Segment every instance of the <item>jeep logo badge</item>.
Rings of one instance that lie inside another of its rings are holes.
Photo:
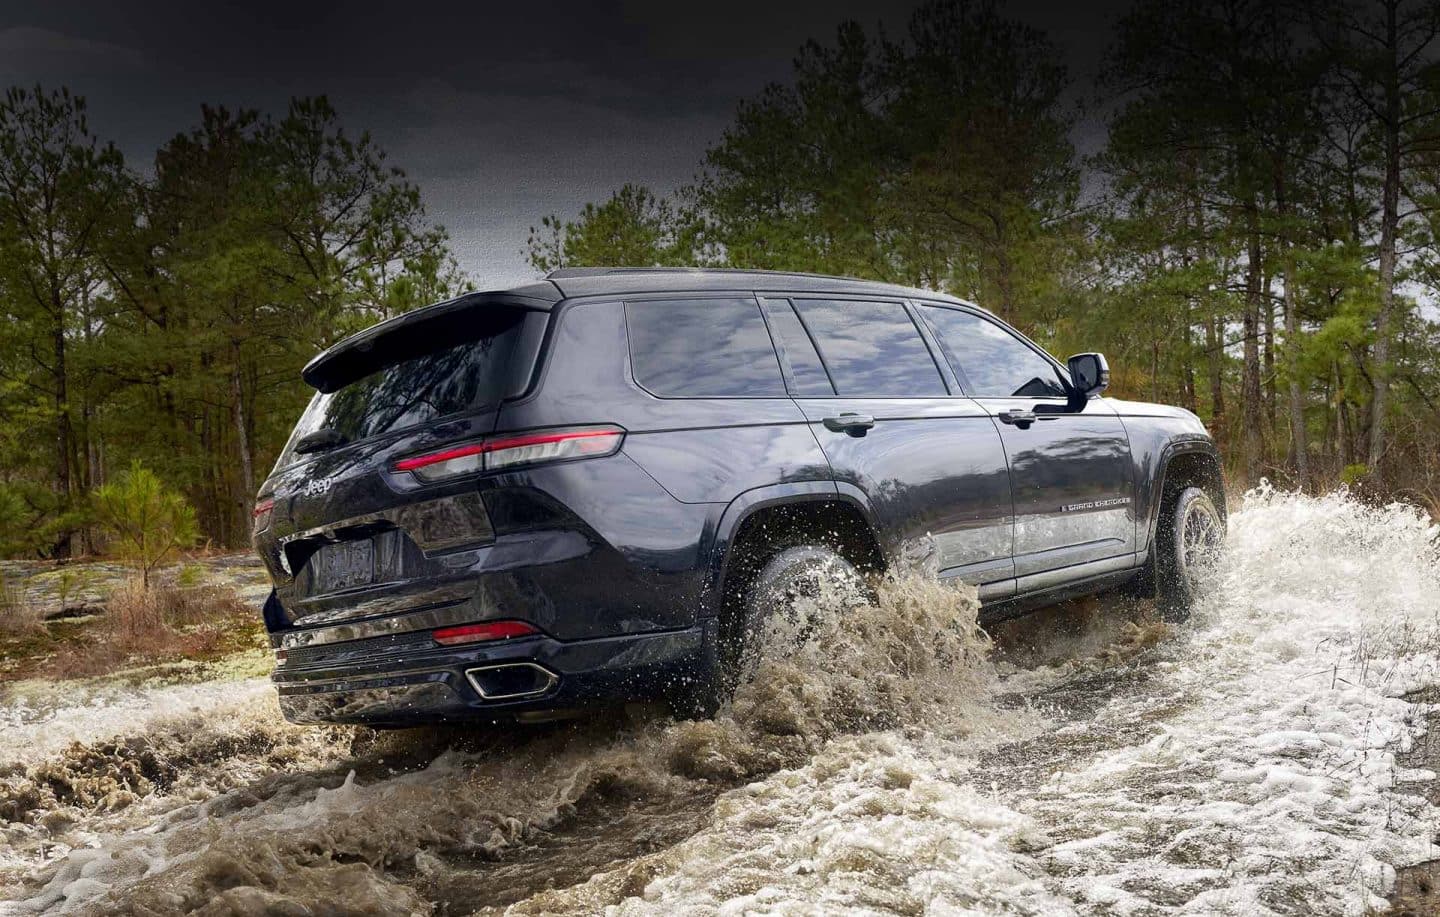
[[[307,480],[303,486],[299,488],[300,495],[313,498],[323,496],[329,492],[335,481],[334,476],[322,478]]]

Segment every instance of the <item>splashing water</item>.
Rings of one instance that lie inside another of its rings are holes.
[[[1342,493],[1314,499],[1263,488],[1251,493],[1233,518],[1227,560],[1195,622],[1135,665],[1115,670],[1063,665],[1059,672],[1081,677],[1059,683],[1027,672],[998,685],[1001,694],[1016,688],[1051,718],[1045,730],[989,751],[913,729],[837,741],[802,766],[724,798],[712,826],[645,865],[655,875],[636,893],[607,900],[621,914],[716,908],[725,913],[939,912],[1046,914],[1083,913],[1364,913],[1383,904],[1396,865],[1434,857],[1435,810],[1422,798],[1402,791],[1401,782],[1435,775],[1405,772],[1394,760],[1420,733],[1424,711],[1402,695],[1436,682],[1440,588],[1435,526],[1405,507],[1365,508]],[[605,887],[602,875],[580,890],[555,893],[533,910],[589,912],[567,904]]]
[[[1407,507],[1368,508],[1343,493],[1311,498],[1260,488],[1232,515],[1227,556],[1192,623],[1172,630],[1112,597],[1041,614],[1001,629],[1026,634],[1026,651],[1003,646],[997,663],[976,624],[974,594],[911,575],[882,583],[875,603],[819,602],[805,613],[802,641],[778,639],[726,713],[710,723],[619,716],[516,734],[416,731],[352,746],[348,731],[286,727],[266,699],[208,700],[205,709],[145,716],[119,701],[112,730],[71,728],[80,743],[66,750],[34,738],[32,761],[0,771],[0,807],[17,800],[0,874],[14,914],[45,910],[256,913],[345,902],[366,913],[948,913],[1361,913],[1384,904],[1396,867],[1434,857],[1435,809],[1405,784],[1434,777],[1396,763],[1422,733],[1428,708],[1413,695],[1440,682],[1440,554],[1435,526]]]
[[[500,883],[455,876],[523,848],[534,848],[555,827],[586,818],[587,811],[644,808],[692,812],[687,833],[701,827],[710,802],[727,786],[802,763],[834,736],[915,721],[944,700],[951,710],[982,706],[988,694],[984,662],[988,639],[977,626],[974,590],[906,580],[883,582],[873,605],[820,600],[809,611],[809,638],[762,658],[755,678],[740,687],[729,710],[710,722],[603,717],[582,725],[474,735],[456,729],[380,739],[347,775],[322,766],[347,760],[339,753],[311,755],[297,769],[266,763],[272,773],[251,786],[212,780],[219,794],[179,807],[158,792],[163,781],[129,771],[113,742],[72,746],[58,761],[12,780],[10,794],[31,829],[57,825],[73,850],[38,876],[41,886],[20,906],[28,910],[56,907],[106,911],[119,906],[170,913],[206,906],[216,913],[261,913],[286,907],[318,906],[339,899],[371,902],[371,912],[407,914],[428,909],[428,897],[521,896],[534,890],[534,875],[513,892],[508,876]],[[101,792],[36,793],[56,780],[80,786],[87,768],[125,789],[134,810],[123,824],[83,816],[79,809],[108,810]],[[181,757],[197,725],[188,721],[146,741],[142,771]],[[251,711],[244,718],[282,746],[307,733]],[[423,745],[412,767],[387,770],[385,760],[403,756],[406,741]],[[231,761],[226,776],[263,769]],[[956,716],[951,731],[964,732],[974,725]],[[580,882],[608,861],[574,876]]]

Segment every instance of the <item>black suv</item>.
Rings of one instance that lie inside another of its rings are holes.
[[[1167,614],[1184,614],[1196,589],[1194,569],[1224,535],[1224,501],[1219,456],[1199,419],[1183,409],[1103,398],[1109,370],[1099,354],[1081,354],[1062,365],[996,317],[970,303],[928,291],[842,278],[787,273],[648,269],[568,269],[514,290],[469,294],[379,323],[320,354],[302,372],[316,393],[257,498],[253,541],[276,585],[263,613],[278,662],[274,676],[285,715],[293,721],[396,725],[464,717],[542,719],[599,702],[664,697],[700,714],[724,700],[763,605],[754,597],[821,561],[879,571],[922,543],[941,573],[977,585],[987,620],[1126,583],[1156,595]]]

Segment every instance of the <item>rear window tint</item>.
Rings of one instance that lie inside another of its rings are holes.
[[[942,377],[919,331],[900,303],[796,299],[795,306],[819,349],[838,394],[850,397],[917,397],[944,396],[948,394]]]
[[[775,350],[757,303],[752,299],[702,299],[690,300],[629,302],[625,305],[633,371],[636,382],[653,394],[663,397],[784,397],[786,393]]]
[[[421,424],[449,415],[493,407],[523,388],[533,366],[539,341],[547,319],[544,313],[513,309],[493,309],[483,315],[468,317],[462,326],[446,329],[449,346],[405,358],[376,370],[334,391],[315,395],[296,426],[279,466],[294,462],[293,442],[320,429],[332,429],[347,443]],[[377,352],[385,346],[383,337],[376,345]]]
[[[782,361],[788,363],[796,395],[815,396],[828,396],[836,394],[812,340],[787,299],[768,299],[763,302],[772,332],[779,347]]]

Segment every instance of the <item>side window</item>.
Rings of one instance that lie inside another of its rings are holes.
[[[920,311],[958,371],[967,383],[968,394],[980,397],[1066,397],[1066,391],[1053,364],[999,324],[970,312],[936,306],[921,306]]]
[[[919,331],[902,305],[898,303],[833,300],[797,300],[795,307],[819,350],[838,395],[853,397],[923,397],[948,395],[945,384]]]
[[[767,299],[762,301],[774,336],[781,350],[782,360],[788,363],[795,386],[795,394],[805,396],[833,396],[835,391],[814,344],[788,300],[784,299]]]
[[[636,382],[653,394],[663,397],[783,397],[787,395],[774,347],[757,303],[752,299],[701,299],[693,300],[628,302],[626,312],[632,366]]]

